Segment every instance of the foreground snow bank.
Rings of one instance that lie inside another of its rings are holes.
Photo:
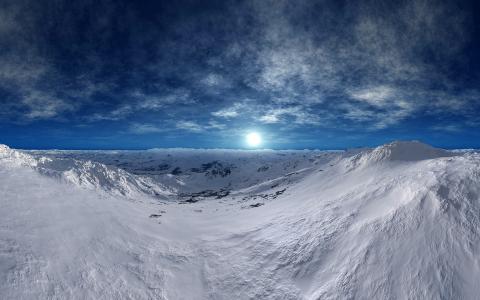
[[[33,170],[25,167],[6,168],[0,164],[0,205],[2,213],[0,220],[0,299],[182,299],[194,299],[195,294],[190,297],[189,290],[178,285],[184,281],[192,285],[197,280],[194,273],[186,272],[192,266],[188,263],[195,255],[195,249],[191,249],[189,244],[175,241],[163,228],[158,228],[159,224],[148,216],[158,210],[136,202],[122,201],[105,194],[99,194],[94,190],[86,190],[71,184],[40,175]],[[195,289],[191,285],[191,293],[195,293]],[[164,224],[164,228],[168,228],[169,224]]]

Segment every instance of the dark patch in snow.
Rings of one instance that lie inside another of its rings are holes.
[[[173,170],[172,170],[171,174],[174,175],[178,175],[182,174],[182,172],[180,168],[178,167],[177,167]]]
[[[268,170],[269,168],[269,166],[262,166],[261,168],[260,166],[257,170],[257,172],[264,172]]]

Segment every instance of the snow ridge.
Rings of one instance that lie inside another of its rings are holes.
[[[383,145],[370,150],[365,150],[360,152],[352,157],[350,163],[351,167],[358,167],[387,162],[412,162],[432,159],[446,157],[458,156],[459,152],[453,152],[442,149],[436,148],[418,141],[395,141],[388,144]]]
[[[175,194],[175,190],[152,180],[151,178],[131,174],[121,169],[88,160],[86,161],[71,159],[52,158],[40,156],[36,157],[26,153],[12,149],[4,145],[0,145],[0,160],[11,164],[31,167],[40,173],[52,177],[57,178],[83,188],[91,189],[102,190],[110,194],[124,196],[131,198],[147,195],[162,199],[166,199]]]
[[[374,149],[370,154],[372,160],[378,161],[382,160],[401,161],[416,161],[444,157],[452,156],[456,155],[445,150],[436,148],[418,141],[394,141],[394,142],[387,144],[381,146]]]

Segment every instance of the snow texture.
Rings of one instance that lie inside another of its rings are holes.
[[[0,144],[0,299],[476,299],[480,293],[480,169],[480,155],[475,151],[446,151],[416,142],[394,142],[377,148],[352,151],[267,151],[160,149],[147,151],[17,151]]]

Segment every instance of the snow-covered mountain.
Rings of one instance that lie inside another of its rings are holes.
[[[197,193],[206,190],[236,189],[249,187],[302,169],[309,168],[320,162],[329,160],[337,154],[334,152],[308,151],[284,151],[262,150],[251,151],[239,150],[213,150],[191,149],[155,149],[146,151],[30,151],[29,154],[37,158],[45,157],[59,159],[71,159],[100,162],[105,165],[122,169],[131,174],[147,176],[177,189],[182,192],[188,192]]]
[[[4,161],[9,161],[14,164],[32,167],[40,173],[52,177],[58,178],[84,188],[95,190],[101,190],[114,195],[120,195],[129,197],[131,199],[145,195],[151,195],[161,199],[166,199],[176,193],[176,190],[165,186],[145,176],[137,176],[118,168],[89,160],[79,160],[73,157],[68,158],[50,157],[40,155],[34,156],[28,153],[14,150],[5,145],[0,145],[0,158]]]
[[[480,275],[480,156],[476,151],[446,151],[416,142],[395,142],[373,149],[333,152],[311,151],[158,150],[146,151],[19,151],[0,146],[0,206],[4,212],[0,222],[0,299],[330,299],[475,299],[480,292],[477,279]],[[148,182],[148,189],[140,188],[138,182]],[[160,197],[151,192],[153,187],[159,191]]]

